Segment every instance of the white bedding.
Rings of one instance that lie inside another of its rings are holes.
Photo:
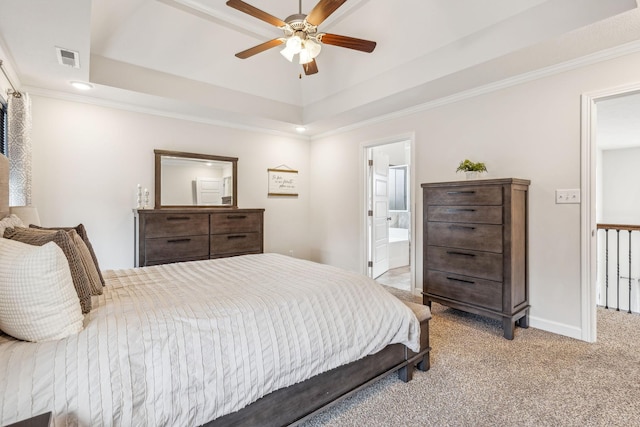
[[[299,382],[317,374],[376,352],[391,343],[404,343],[417,352],[419,345],[419,323],[410,309],[369,278],[335,268],[274,254],[262,254],[214,260],[105,272],[107,283],[104,294],[93,299],[94,308],[85,318],[85,329],[77,335],[59,341],[35,344],[18,341],[0,334],[0,426],[44,412],[53,411],[56,425],[181,426],[199,425],[225,414],[238,410],[269,392]]]

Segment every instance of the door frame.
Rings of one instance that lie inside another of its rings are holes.
[[[369,245],[368,212],[368,150],[377,146],[386,145],[395,143],[408,141],[410,145],[410,158],[409,189],[411,220],[410,241],[410,266],[411,288],[415,290],[416,284],[416,202],[416,168],[415,161],[416,157],[415,142],[415,133],[411,132],[387,137],[375,140],[364,141],[360,143],[360,198],[360,226],[361,232],[360,257],[361,273],[371,278],[371,270],[368,266]]]
[[[597,264],[596,196],[596,162],[597,102],[609,98],[621,96],[640,91],[640,83],[634,83],[582,94],[581,99],[581,186],[582,190],[581,211],[581,339],[588,342],[595,342],[597,338],[597,274],[596,270]]]

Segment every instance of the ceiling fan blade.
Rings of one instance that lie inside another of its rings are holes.
[[[284,39],[278,38],[279,39],[274,39],[263,43],[253,47],[241,52],[235,54],[235,56],[241,59],[246,59],[254,55],[262,52],[271,48],[275,47],[284,43]]]
[[[320,0],[308,15],[305,20],[311,25],[318,26],[329,16],[344,3],[347,1],[345,0]]]
[[[303,63],[303,68],[306,75],[310,75],[314,74],[318,72],[317,64],[314,58],[311,62],[304,64]]]
[[[322,43],[357,50],[365,52],[370,53],[374,50],[376,46],[376,42],[361,39],[345,36],[337,35],[333,34],[321,33],[317,37]]]
[[[231,7],[268,23],[277,27],[282,27],[288,25],[284,21],[269,14],[251,5],[240,0],[230,0],[225,3]]]

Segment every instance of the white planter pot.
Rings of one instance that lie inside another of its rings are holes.
[[[465,173],[467,181],[468,180],[478,179],[480,175],[480,173],[476,171],[466,171]]]

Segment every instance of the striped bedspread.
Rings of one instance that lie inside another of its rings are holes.
[[[53,411],[56,426],[195,426],[240,409],[268,393],[376,352],[391,343],[403,343],[418,352],[420,325],[410,309],[380,286],[366,277],[335,268],[275,254],[263,254],[105,272],[107,283],[104,294],[93,298],[94,309],[85,317],[85,329],[77,335],[58,341],[34,344],[18,341],[0,334],[0,426],[44,412]]]

